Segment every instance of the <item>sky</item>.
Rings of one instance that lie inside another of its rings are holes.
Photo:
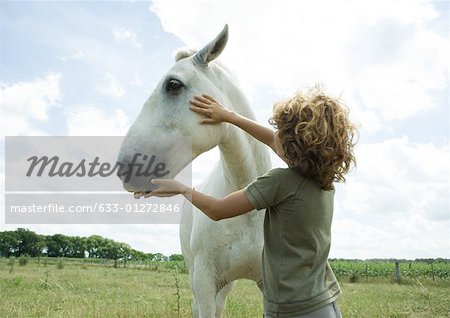
[[[357,166],[347,177],[346,184],[337,184],[330,258],[450,258],[450,147],[449,82],[450,30],[448,1],[305,1],[124,1],[26,2],[0,1],[0,82],[1,130],[3,136],[76,136],[125,135],[146,100],[160,79],[174,63],[174,55],[181,47],[200,48],[215,37],[225,24],[229,24],[229,38],[227,46],[219,59],[234,72],[249,100],[258,121],[265,124],[270,116],[273,103],[303,89],[322,83],[332,95],[339,96],[350,108],[352,119],[358,124],[360,135],[356,148]],[[177,225],[9,225],[4,220],[4,195],[0,197],[0,230],[11,230],[21,226],[42,234],[90,235],[97,234],[130,244],[133,248],[147,252],[160,252],[166,255],[181,253]],[[216,148],[195,160],[193,166],[193,184],[199,183],[219,156]],[[2,153],[0,180],[4,194],[4,157]],[[276,157],[272,156],[272,167],[285,166]],[[4,153],[4,138],[0,143]]]

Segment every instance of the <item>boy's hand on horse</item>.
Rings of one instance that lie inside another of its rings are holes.
[[[225,108],[211,96],[204,94],[194,96],[190,101],[191,107],[190,105],[190,109],[206,117],[200,121],[200,124],[217,124],[223,122],[229,122],[233,112],[228,110]]]

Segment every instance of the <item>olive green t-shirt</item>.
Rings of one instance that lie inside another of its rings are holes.
[[[331,242],[331,227],[333,211],[334,190],[328,191],[321,189],[318,183],[305,178],[292,168],[276,168],[258,178],[244,189],[246,195],[256,209],[266,208],[264,228],[263,271],[265,312],[276,317],[291,317],[307,313],[323,307],[336,300],[341,291],[338,283],[327,261]]]

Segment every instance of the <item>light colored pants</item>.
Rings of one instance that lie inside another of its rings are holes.
[[[334,302],[324,307],[312,312],[308,313],[307,314],[293,317],[291,318],[342,318],[338,305]],[[264,318],[276,318],[276,316],[272,316],[268,314],[264,314]]]

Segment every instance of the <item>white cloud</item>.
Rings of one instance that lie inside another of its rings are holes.
[[[120,97],[124,96],[126,92],[121,83],[113,74],[106,72],[103,77],[101,84],[97,86],[97,90],[101,93],[108,96],[116,97]]]
[[[271,104],[274,99],[282,98],[300,88],[311,86],[316,82],[322,82],[332,94],[341,96],[351,109],[351,115],[360,126],[362,135],[384,132],[393,135],[398,123],[437,110],[445,110],[448,105],[436,104],[448,92],[449,44],[446,31],[434,24],[440,17],[430,1],[365,1],[361,2],[321,1],[233,2],[154,1],[150,9],[159,16],[164,30],[180,38],[188,47],[199,48],[208,42],[228,23],[230,30],[228,45],[219,59],[236,71],[250,100]],[[450,257],[448,244],[450,210],[449,201],[449,145],[440,147],[430,143],[417,143],[405,137],[399,136],[369,144],[360,144],[357,148],[358,167],[348,178],[348,184],[338,187],[336,206],[336,221],[334,225],[334,256],[339,257]],[[255,105],[257,116],[268,108],[263,105]],[[204,165],[200,164],[201,175],[205,176]],[[279,160],[274,159],[274,166],[281,166]],[[194,178],[198,175],[194,164]]]
[[[250,97],[263,93],[263,87],[274,88],[279,98],[291,94],[300,87],[311,86],[316,82],[323,82],[330,92],[354,103],[350,105],[354,109],[364,129],[372,133],[389,127],[388,121],[396,121],[419,115],[426,111],[436,107],[434,96],[439,92],[444,93],[448,86],[447,79],[449,67],[449,44],[445,34],[438,34],[428,26],[439,15],[429,1],[395,1],[334,2],[292,1],[262,2],[191,2],[155,1],[151,8],[159,17],[165,30],[176,35],[188,45],[197,48],[211,40],[226,22],[230,27],[229,45],[220,58],[238,72],[238,76],[244,81],[246,90]],[[198,24],[191,21],[203,21]]]
[[[36,124],[48,121],[48,113],[52,107],[58,107],[61,99],[60,84],[61,78],[60,74],[51,73],[46,76],[29,82],[21,82],[10,84],[0,83],[0,101],[2,113],[1,128],[2,135],[44,135],[47,133],[39,129]]]
[[[68,136],[125,136],[130,125],[128,116],[121,109],[116,109],[110,113],[106,113],[100,109],[90,106],[77,106],[66,114],[68,121]]]
[[[448,241],[448,225],[441,222],[431,222],[416,214],[412,214],[399,222],[394,223],[390,220],[384,220],[383,225],[359,222],[350,218],[344,218],[336,215],[333,225],[333,243],[330,257],[367,259],[372,258],[404,258],[408,259],[423,258],[449,257],[448,251],[450,248]]]
[[[448,241],[450,209],[449,194],[450,169],[448,165],[450,154],[450,145],[438,147],[432,144],[418,144],[410,142],[406,136],[377,143],[357,146],[358,167],[349,177],[347,185],[338,186],[335,229],[335,250],[346,249],[346,242],[351,242],[353,248],[345,253],[352,257],[378,257],[373,255],[375,249],[382,257],[399,257],[403,255],[442,256],[449,257]],[[374,244],[374,249],[369,248]]]
[[[142,49],[142,45],[138,40],[136,32],[128,28],[119,28],[113,30],[113,35],[115,40],[119,43],[128,43],[132,45],[134,47],[140,50]]]
[[[212,169],[219,160],[220,156],[219,150],[217,147],[203,154],[202,154],[193,161],[192,166],[192,185],[197,186],[208,176]]]
[[[66,56],[63,56],[59,57],[59,60],[66,62],[70,60],[80,60],[84,58],[85,58],[85,54],[83,50],[78,49],[73,51]]]
[[[380,117],[386,120],[403,119],[414,116],[423,111],[435,106],[431,95],[426,92],[419,83],[412,78],[406,80],[404,75],[408,73],[408,69],[399,70],[395,67],[381,67],[367,67],[360,75],[360,82],[359,91],[362,100],[366,107],[379,113]]]

